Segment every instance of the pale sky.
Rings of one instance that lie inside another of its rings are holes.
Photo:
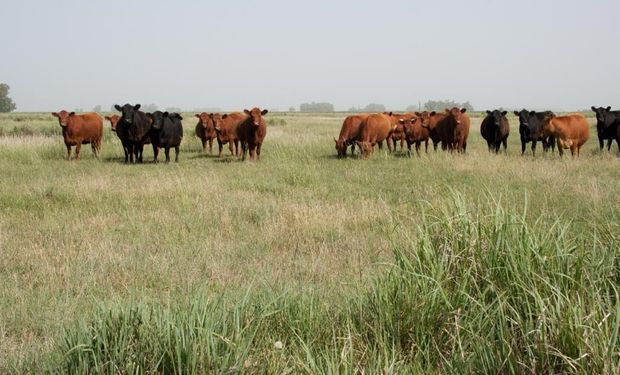
[[[254,106],[284,110],[303,102],[322,101],[332,102],[338,111],[375,102],[396,110],[431,99],[470,101],[479,111],[496,107],[565,110],[588,108],[592,105],[620,107],[620,29],[617,18],[620,13],[620,0],[568,1],[545,0],[501,1],[334,0],[190,1],[99,1],[3,0],[0,17],[0,82],[8,83],[19,111],[46,111],[81,108],[89,110],[99,103],[106,111],[114,103],[155,103],[161,108],[173,106],[190,109],[216,106],[228,110]]]

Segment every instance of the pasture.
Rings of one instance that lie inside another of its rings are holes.
[[[543,153],[539,144],[536,157],[521,156],[517,119],[511,115],[508,154],[490,155],[479,131],[481,117],[473,117],[466,156],[438,152],[407,159],[405,153],[388,154],[386,147],[368,160],[336,158],[333,137],[337,137],[345,114],[266,114],[268,130],[260,162],[241,162],[230,156],[226,145],[223,159],[203,154],[194,132],[194,113],[184,114],[185,135],[178,164],[124,165],[122,147],[106,121],[101,159],[95,161],[89,147],[82,147],[82,160],[68,162],[57,120],[47,113],[0,115],[0,373],[49,372],[332,373],[618,373],[620,369],[620,161],[616,144],[611,153],[599,151],[593,117],[589,137],[579,160]],[[145,161],[152,161],[152,149],[145,145]]]

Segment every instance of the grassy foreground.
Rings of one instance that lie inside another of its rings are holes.
[[[620,160],[616,153],[599,153],[594,129],[581,160],[559,159],[557,155],[520,156],[516,119],[512,118],[508,155],[489,155],[479,133],[480,119],[474,119],[467,156],[454,156],[432,152],[417,159],[377,152],[370,161],[336,159],[332,138],[337,135],[343,115],[270,114],[271,121],[261,163],[244,163],[202,155],[193,133],[194,119],[186,115],[186,135],[179,164],[124,166],[120,142],[106,129],[102,160],[94,160],[86,147],[81,162],[67,162],[57,123],[47,114],[0,115],[0,169],[3,177],[0,206],[0,373],[48,372],[93,373],[383,373],[618,373],[620,369],[618,334],[620,323]]]

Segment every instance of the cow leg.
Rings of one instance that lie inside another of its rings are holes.
[[[611,150],[611,146],[613,141],[613,139],[609,139],[607,145],[607,151],[609,152]]]
[[[561,145],[559,143],[558,146],[558,151],[561,158],[563,155],[563,149]]]
[[[153,145],[154,161],[154,163],[158,163],[159,146],[158,148],[154,143]]]
[[[229,141],[229,149],[231,156],[236,156],[236,152],[234,148],[234,141],[230,140],[232,141]]]
[[[76,145],[75,151],[76,159],[77,160],[81,159],[80,158],[80,154],[81,146],[82,145],[81,141],[78,141]]]
[[[522,155],[524,155],[526,146],[526,142],[522,141],[521,142]]]
[[[503,145],[503,148],[505,153],[507,154],[507,138],[506,138],[502,141]]]
[[[252,144],[247,145],[249,146],[250,161],[256,160],[255,159],[256,145],[252,143]]]
[[[222,158],[223,146],[222,142],[218,139],[219,152],[218,157]]]
[[[209,146],[209,152],[210,156],[212,154],[213,142],[213,138],[211,138],[208,140]]]
[[[355,152],[355,148],[356,144],[354,143],[352,143],[351,146],[351,156],[354,156]],[[345,153],[346,155],[346,152]]]
[[[247,142],[243,141],[241,142],[242,154],[242,161],[245,161],[246,154],[247,148]]]
[[[425,153],[428,154],[428,148],[429,142],[427,138],[425,141]]]
[[[170,161],[170,147],[167,145],[166,144],[164,152],[165,151],[166,164],[167,163],[171,162]]]
[[[598,137],[599,141],[600,151],[603,151],[604,149],[604,139],[600,136]]]
[[[175,146],[175,161],[177,164],[179,160],[180,146],[176,145],[178,146]]]
[[[67,160],[71,160],[71,147],[70,145],[66,145],[67,151]]]
[[[205,139],[201,139],[202,145],[202,149],[203,153],[206,153],[207,140]]]
[[[256,146],[256,157],[257,161],[260,160],[260,155],[261,151],[262,143],[258,143]]]
[[[378,148],[381,149],[382,149],[383,145],[383,141],[379,142],[378,143]]]
[[[439,144],[439,142],[437,142],[433,141],[433,148],[435,152],[437,151]]]
[[[536,140],[532,140],[532,144],[531,148],[533,155],[534,157],[535,155],[535,153],[537,141]]]
[[[144,146],[141,142],[138,146],[138,159],[139,163],[143,163],[143,150]]]
[[[240,143],[238,139],[234,141],[235,147],[235,156],[240,156],[240,147],[239,143]]]
[[[400,147],[402,153],[404,146],[404,139],[401,138],[400,143]]]

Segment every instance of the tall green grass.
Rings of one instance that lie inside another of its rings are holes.
[[[508,208],[497,199],[493,205],[480,209],[466,202],[460,194],[453,192],[444,205],[426,211],[413,230],[396,228],[408,237],[407,245],[392,244],[394,259],[385,272],[355,294],[327,301],[313,291],[295,292],[285,288],[250,288],[244,293],[231,294],[224,292],[209,297],[195,290],[183,303],[164,303],[153,301],[130,302],[101,306],[92,316],[67,326],[50,355],[29,369],[61,373],[281,373],[331,374],[336,373],[546,373],[617,374],[620,370],[620,307],[618,296],[620,281],[620,238],[617,217],[609,217],[596,226],[544,215],[528,220],[527,203],[522,209]]]

